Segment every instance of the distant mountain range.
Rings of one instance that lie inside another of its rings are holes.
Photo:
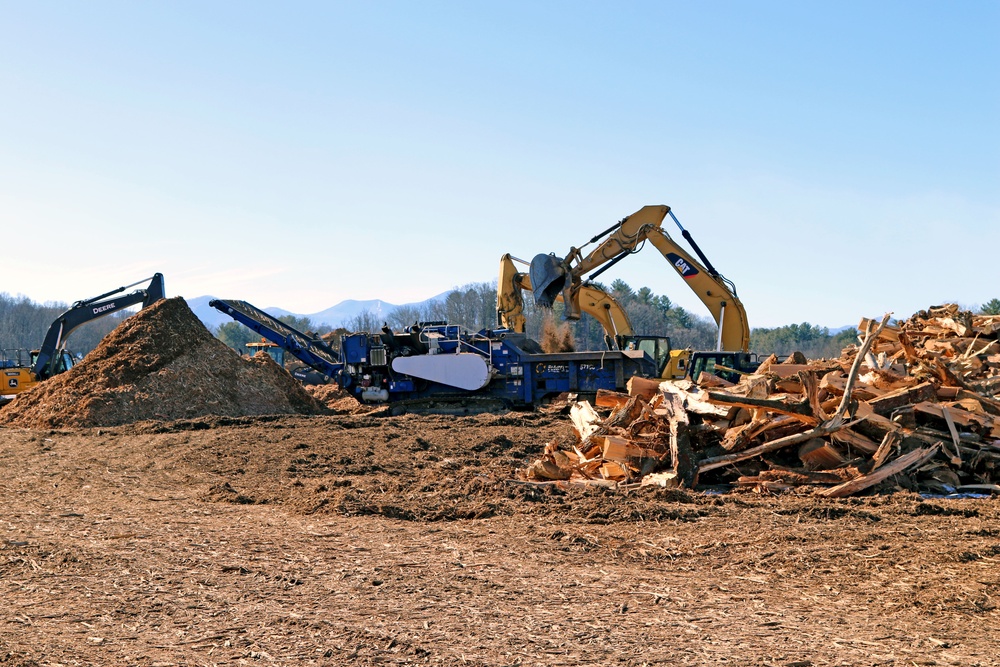
[[[394,304],[377,299],[371,300],[346,300],[319,312],[306,314],[296,313],[277,307],[266,307],[262,309],[276,318],[289,315],[308,318],[315,326],[325,325],[335,328],[343,326],[362,312],[369,311],[382,320],[395,309],[403,306],[423,309],[431,303],[445,299],[451,290],[422,301],[403,304]],[[234,321],[226,315],[210,306],[209,302],[218,297],[207,295],[185,300],[194,313],[205,325],[213,333],[219,325]]]

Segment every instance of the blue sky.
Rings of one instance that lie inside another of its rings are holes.
[[[171,295],[239,298],[296,312],[316,312],[345,299],[421,300],[458,285],[495,279],[500,255],[567,251],[645,204],[669,204],[723,274],[736,283],[753,327],[804,321],[835,327],[893,310],[898,317],[946,300],[973,306],[1000,295],[1000,2],[606,2],[154,3],[0,2],[0,220],[7,248],[0,272],[0,291],[44,301],[75,301],[162,271]],[[700,315],[707,311],[650,247],[601,276],[651,288]]]

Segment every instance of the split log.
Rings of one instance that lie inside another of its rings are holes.
[[[587,401],[583,401],[572,406],[570,410],[570,418],[579,436],[581,441],[585,441],[592,435],[597,432],[600,427],[600,417],[593,408]]]
[[[527,477],[532,480],[566,480],[570,478],[572,472],[570,469],[562,468],[552,461],[541,459],[533,462],[529,467],[527,471]]]
[[[875,453],[879,446],[876,442],[867,437],[848,428],[844,428],[830,435],[831,440],[839,444],[859,451],[865,454],[871,455]]]
[[[899,340],[900,328],[894,325],[886,325],[880,329],[878,336],[880,338],[891,341],[895,341]],[[858,331],[866,331],[870,326],[874,326],[874,321],[863,317],[858,326]]]
[[[636,397],[646,401],[651,400],[659,391],[659,386],[664,380],[643,378],[638,376],[634,376],[627,381],[627,388],[629,396]]]
[[[788,446],[801,443],[816,437],[828,435],[842,428],[848,428],[860,422],[860,420],[854,422],[825,424],[801,433],[790,435],[740,452],[703,459],[698,464],[698,473],[718,468],[740,461],[752,458],[756,456],[778,450]]]
[[[820,420],[813,413],[812,407],[809,403],[808,399],[796,402],[792,402],[774,399],[761,399],[738,396],[717,392],[708,392],[708,401],[716,404],[742,407],[750,409],[762,409],[773,412],[789,415],[808,424],[816,424]]]
[[[820,438],[813,438],[805,443],[799,448],[798,456],[808,470],[820,470],[836,468],[842,465],[845,460],[843,456],[834,446]]]
[[[947,422],[951,420],[953,425],[957,424],[968,430],[979,433],[989,433],[993,425],[993,418],[983,413],[979,414],[955,407],[925,401],[915,405],[914,409],[916,413],[933,417]]]
[[[869,472],[873,471],[881,466],[887,458],[892,449],[897,446],[902,442],[903,438],[902,434],[897,431],[893,431],[886,434],[879,446],[873,457],[873,466]]]
[[[683,400],[679,393],[672,392],[665,395],[663,405],[669,409],[670,437],[670,450],[672,469],[680,486],[686,488],[691,488],[695,485],[697,470],[694,460],[693,448],[690,441],[688,416],[683,404]]]
[[[629,401],[630,397],[628,394],[604,389],[598,389],[595,401],[596,407],[615,408],[619,408],[623,406]]]
[[[735,386],[736,384],[707,371],[702,371],[697,379],[697,384],[702,387],[710,387],[723,388]]]
[[[817,495],[827,498],[838,498],[852,495],[884,480],[893,475],[898,474],[910,468],[923,463],[936,455],[940,446],[940,443],[929,448],[915,450],[898,458],[892,462],[869,474],[819,492]]]
[[[624,463],[630,460],[636,460],[646,458],[659,458],[659,454],[654,451],[644,448],[625,438],[618,436],[605,436],[602,448],[602,457],[605,459]]]
[[[924,382],[913,387],[899,389],[866,401],[875,413],[884,416],[888,416],[896,409],[911,404],[933,400],[937,392],[935,386],[929,382]]]

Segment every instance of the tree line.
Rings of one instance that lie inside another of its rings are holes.
[[[616,280],[608,286],[600,286],[621,304],[628,314],[636,334],[667,335],[675,348],[714,349],[718,328],[711,319],[696,315],[675,304],[665,295],[656,295],[648,286],[634,289],[622,280]],[[371,311],[362,311],[345,323],[339,332],[379,331],[383,325],[399,329],[417,322],[438,321],[460,324],[473,331],[496,327],[496,284],[469,283],[450,292],[446,298],[420,308],[412,306],[398,307],[383,316]],[[10,357],[19,349],[26,351],[39,348],[50,325],[69,305],[60,302],[37,303],[22,295],[14,296],[0,292],[0,347]],[[772,328],[754,328],[751,333],[751,351],[761,354],[801,352],[811,358],[838,356],[843,347],[856,341],[856,332],[851,328],[837,333],[805,322]],[[120,312],[85,324],[73,331],[67,347],[79,356],[88,353],[131,312]],[[576,350],[603,349],[605,332],[596,320],[584,314],[579,321],[564,324],[569,328]],[[246,344],[260,339],[256,333],[235,321],[219,326],[214,333],[223,342],[243,353]],[[529,293],[524,293],[527,335],[537,340],[542,338],[547,311],[536,306]],[[314,323],[307,318],[290,315],[279,318],[296,329],[322,335],[333,331],[331,327]],[[981,314],[1000,315],[1000,298],[994,298],[976,309]],[[562,306],[556,303],[555,320],[561,322]]]
[[[472,331],[497,328],[496,283],[472,283],[453,290],[446,298],[421,307],[403,306],[381,315],[369,310],[362,311],[346,322],[338,332],[378,332],[385,325],[395,330],[420,322],[442,321],[463,326]],[[665,295],[658,295],[646,286],[636,289],[619,279],[608,285],[594,284],[613,296],[628,314],[635,334],[669,336],[673,347],[710,350],[715,348],[719,328],[712,319],[694,314],[675,304]],[[764,356],[773,353],[783,356],[799,350],[808,358],[839,357],[844,347],[857,341],[857,332],[852,328],[833,333],[827,328],[804,322],[772,328],[756,328],[751,331],[751,351]],[[529,292],[523,294],[527,336],[536,340],[543,340],[547,317],[561,327],[567,327],[575,350],[605,349],[604,330],[598,322],[585,313],[578,322],[562,322],[563,306],[559,301],[551,311],[536,306]],[[246,343],[259,340],[258,335],[234,322],[221,325],[216,335],[236,349],[243,350]],[[280,319],[300,330],[323,334],[331,331],[331,327],[315,325],[307,319],[287,316]],[[1000,314],[1000,299],[993,299],[978,310],[984,314]]]

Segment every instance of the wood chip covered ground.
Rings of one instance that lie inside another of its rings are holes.
[[[622,665],[744,665],[758,667],[996,665],[1000,647],[1000,510],[994,497],[948,499],[918,495],[917,490],[993,484],[995,343],[994,323],[947,310],[924,313],[871,338],[871,364],[850,377],[855,355],[824,362],[776,364],[735,387],[696,385],[669,390],[634,382],[634,396],[603,396],[593,415],[578,407],[572,416],[552,411],[454,417],[372,413],[282,414],[243,414],[157,417],[65,403],[73,420],[121,415],[119,425],[51,424],[34,401],[0,428],[0,665],[35,667],[65,665]],[[110,356],[97,369],[128,392],[159,385]],[[152,353],[134,340],[150,367],[169,368],[198,344]],[[896,467],[885,479],[845,497],[824,492]],[[531,479],[528,470],[569,471],[566,479]],[[726,487],[727,493],[702,493],[684,485]],[[746,457],[709,468],[706,460],[733,455]],[[329,390],[318,395],[326,405],[345,400]],[[814,432],[803,441],[781,446],[780,441]]]

